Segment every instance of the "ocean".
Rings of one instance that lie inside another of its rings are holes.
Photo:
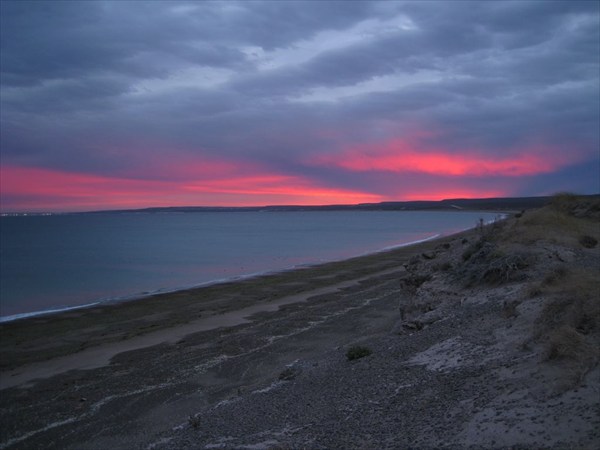
[[[313,211],[253,212],[142,213],[120,213],[31,216],[3,216],[0,220],[0,322],[37,314],[85,306],[99,302],[141,297],[149,294],[187,288],[209,283],[353,257],[423,240],[473,227],[479,220],[490,221],[496,219],[497,214],[473,212],[328,211]]]

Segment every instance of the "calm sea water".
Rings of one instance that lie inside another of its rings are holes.
[[[270,271],[282,270],[301,265],[341,259],[457,231],[474,226],[479,219],[492,220],[496,215],[483,213],[403,212],[252,212],[68,215],[4,217],[0,218],[0,320],[8,320],[19,315],[78,306],[105,300],[139,296],[150,293],[194,286],[208,282]]]

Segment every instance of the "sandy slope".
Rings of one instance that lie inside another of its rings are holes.
[[[241,284],[214,294],[216,298],[249,297],[243,308],[262,303],[273,306],[246,318],[228,301],[215,302],[212,313],[233,320],[221,328],[193,328],[204,319],[181,321],[170,318],[168,327],[134,337],[121,330],[123,339],[106,341],[95,335],[90,322],[86,333],[98,344],[90,349],[58,356],[71,359],[72,370],[89,350],[110,349],[112,358],[89,370],[56,371],[35,382],[40,369],[57,361],[40,362],[41,343],[29,344],[27,358],[12,353],[2,374],[1,448],[70,448],[77,449],[144,448],[167,449],[194,448],[594,448],[600,447],[600,371],[597,361],[599,326],[591,314],[565,317],[560,307],[550,308],[575,286],[574,296],[588,295],[597,306],[599,292],[570,275],[584,273],[597,277],[600,267],[600,251],[577,243],[581,233],[600,239],[597,220],[572,218],[577,227],[570,233],[548,229],[545,237],[526,240],[537,222],[527,214],[490,230],[480,230],[330,268],[296,274],[255,285]],[[573,325],[578,341],[565,351],[550,344],[564,324]],[[372,354],[349,362],[345,353],[353,344],[368,347]],[[64,352],[58,330],[48,343],[53,355]],[[135,339],[145,342],[132,351],[121,353]],[[559,322],[546,325],[549,308]],[[168,313],[157,307],[154,313],[163,318]]]

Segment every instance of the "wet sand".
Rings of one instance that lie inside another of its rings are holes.
[[[120,353],[164,343],[174,344],[189,334],[248,323],[250,317],[259,313],[276,311],[284,305],[303,302],[312,297],[335,292],[358,284],[374,277],[401,272],[404,264],[412,257],[439,246],[446,238],[439,239],[354,258],[246,279],[156,295],[136,300],[101,305],[54,314],[38,316],[0,324],[0,390],[72,370],[90,369],[108,365],[112,357]]]

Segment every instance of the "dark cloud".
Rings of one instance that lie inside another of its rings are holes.
[[[430,2],[44,2],[3,1],[1,6],[1,74],[2,164],[35,166],[103,174],[125,173],[149,155],[174,159],[185,154],[248,160],[285,173],[306,176],[318,182],[383,194],[392,181],[379,173],[357,175],[305,163],[316,154],[337,154],[352,146],[367,146],[409,136],[417,127],[431,132],[421,140],[422,149],[441,147],[454,154],[471,148],[489,156],[517,154],[534,145],[576,154],[579,161],[598,162],[600,4],[588,1]],[[526,195],[547,191],[558,179],[564,185],[572,176],[574,189],[597,191],[597,175],[566,168],[559,176],[539,175],[535,182],[518,184]],[[431,178],[411,176],[413,185],[432,183]]]

